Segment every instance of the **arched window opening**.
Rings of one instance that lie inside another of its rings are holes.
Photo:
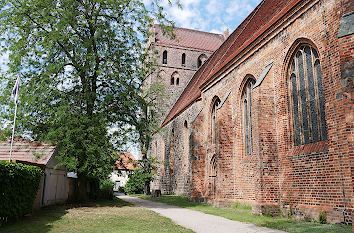
[[[167,52],[166,49],[163,53],[163,59],[162,63],[165,64],[167,64]]]
[[[207,56],[204,54],[203,54],[199,56],[198,59],[197,63],[197,67],[200,68],[205,61],[207,60]]]
[[[321,67],[318,52],[310,45],[306,44],[302,44],[295,51],[290,63],[288,74],[291,104],[290,108],[292,113],[293,134],[294,144],[297,146],[327,140],[327,131],[325,115],[325,104],[323,90]]]
[[[220,99],[218,97],[214,97],[213,103],[211,111],[211,135],[212,143],[215,144],[217,143],[217,108],[220,103]]]
[[[178,72],[177,71],[175,72],[171,75],[171,80],[170,84],[173,85],[179,85],[180,81],[180,77]]]
[[[252,89],[255,82],[253,78],[249,78],[246,82],[243,90],[241,100],[242,98],[242,105],[244,133],[245,150],[245,154],[247,155],[251,155],[253,151],[252,127]]]
[[[184,52],[182,55],[182,66],[185,66],[186,60],[186,55]]]
[[[188,124],[186,120],[184,123],[184,126],[187,130],[188,128]]]

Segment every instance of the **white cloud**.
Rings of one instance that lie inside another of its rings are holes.
[[[217,0],[210,0],[208,4],[205,6],[207,7],[205,7],[209,14],[210,14],[214,15],[218,13],[220,14],[222,10],[222,4]]]

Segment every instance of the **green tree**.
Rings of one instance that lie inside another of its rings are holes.
[[[170,21],[166,20],[159,0],[154,0],[148,9],[141,1],[131,0],[0,0],[0,33],[2,52],[9,52],[9,71],[0,78],[3,88],[0,92],[0,114],[3,119],[12,119],[12,105],[9,98],[16,74],[22,73],[17,129],[20,134],[26,133],[36,140],[56,142],[59,150],[58,159],[71,171],[77,172],[79,178],[78,187],[80,200],[86,199],[86,181],[87,177],[98,178],[106,178],[112,167],[114,161],[112,139],[117,136],[109,133],[109,129],[116,128],[123,136],[132,128],[128,125],[131,115],[137,113],[142,105],[136,105],[136,97],[143,79],[152,67],[146,58],[149,53],[144,46],[149,35],[148,25],[152,18],[165,25],[171,25]]]

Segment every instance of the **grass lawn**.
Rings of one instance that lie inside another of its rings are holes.
[[[32,216],[26,217],[19,221],[14,223],[10,223],[4,226],[0,227],[0,232],[9,232],[13,233],[20,232],[32,233],[49,232],[117,232],[121,233],[128,232],[149,232],[153,233],[160,232],[194,232],[175,224],[169,219],[161,216],[152,211],[137,207],[118,199],[111,201],[101,201],[93,203],[89,203],[84,206],[74,208],[69,206],[53,206],[44,208],[37,212]]]
[[[313,222],[307,222],[290,219],[282,217],[272,217],[257,215],[251,213],[251,207],[247,206],[238,205],[233,207],[219,208],[204,204],[200,203],[190,202],[187,197],[183,197],[174,195],[164,195],[159,198],[151,198],[150,196],[136,195],[139,197],[148,200],[155,201],[190,209],[200,211],[205,213],[224,217],[233,220],[250,223],[260,226],[272,228],[281,230],[289,232],[294,232],[298,233],[307,232],[335,233],[352,232],[351,226],[345,226],[341,224],[321,224]]]

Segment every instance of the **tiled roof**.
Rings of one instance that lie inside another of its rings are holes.
[[[133,155],[129,152],[127,153],[119,153],[118,155],[119,157],[115,164],[116,164],[118,170],[133,170],[137,169],[137,162]]]
[[[175,27],[173,31],[176,37],[175,39],[171,39],[168,35],[163,35],[161,27],[155,23],[155,39],[156,43],[161,44],[171,45],[180,47],[191,48],[210,51],[212,52],[216,50],[225,40],[224,35],[195,30],[191,29],[181,28]]]
[[[23,161],[36,164],[46,165],[55,150],[55,146],[50,145],[37,142],[32,142],[19,139],[15,139],[13,145],[12,161]],[[0,160],[8,161],[10,154],[10,148],[11,144],[10,141],[0,142]]]
[[[300,2],[307,2],[307,0],[263,0],[250,14],[235,30],[227,39],[209,58],[194,75],[167,116],[162,126],[166,125],[185,110],[201,96],[201,86],[209,80],[216,74],[221,72],[226,69],[235,58],[247,47],[283,17],[295,6]]]

